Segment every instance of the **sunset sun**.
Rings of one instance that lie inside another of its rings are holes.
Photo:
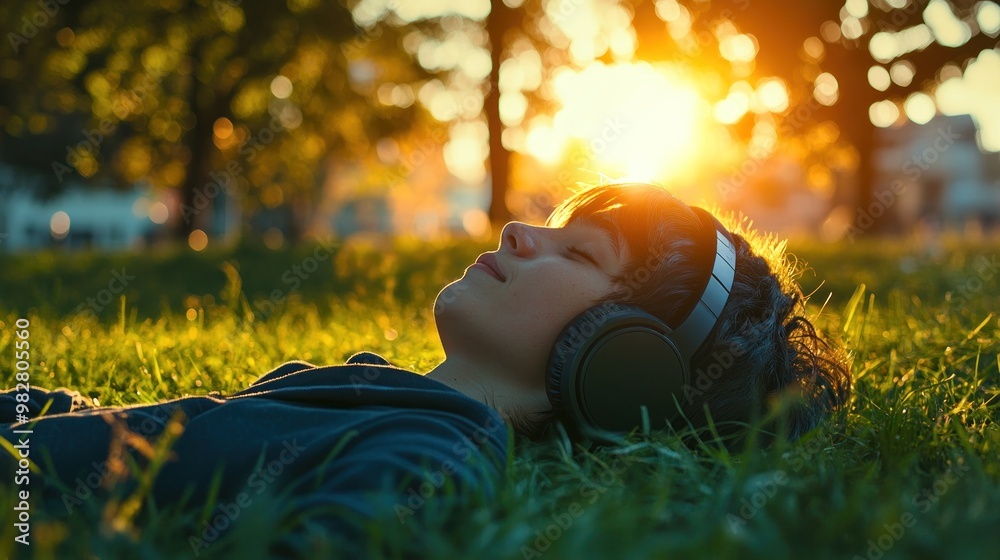
[[[528,132],[527,143],[528,152],[545,163],[554,164],[560,160],[568,143],[574,139],[589,148],[594,168],[589,170],[622,180],[665,180],[677,175],[677,170],[696,155],[701,143],[698,124],[703,122],[707,113],[706,105],[690,82],[659,70],[647,63],[619,64],[609,65],[594,63],[579,71],[565,70],[555,77],[553,87],[561,106],[549,123],[535,126]]]

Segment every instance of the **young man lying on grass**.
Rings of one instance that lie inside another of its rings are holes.
[[[214,495],[220,519],[243,498],[265,489],[284,492],[340,535],[355,529],[354,519],[373,519],[385,507],[403,520],[442,495],[494,494],[502,478],[508,455],[508,430],[535,440],[559,423],[577,440],[601,439],[646,426],[693,434],[708,427],[713,434],[739,442],[751,424],[764,425],[793,439],[811,429],[848,399],[851,379],[841,352],[821,339],[804,314],[804,299],[778,246],[763,240],[753,249],[749,232],[731,235],[707,212],[684,205],[662,188],[643,184],[600,185],[577,193],[555,209],[544,228],[511,221],[503,230],[498,251],[482,255],[463,277],[440,290],[434,316],[447,359],[425,375],[394,367],[375,353],[355,353],[346,364],[320,367],[299,361],[283,364],[235,395],[186,397],[153,405],[118,408],[85,408],[74,392],[31,389],[26,403],[12,391],[0,396],[0,432],[11,444],[1,460],[7,473],[18,469],[17,443],[30,438],[31,459],[41,470],[31,488],[43,487],[54,508],[74,511],[93,493],[105,492],[101,482],[131,460],[141,472],[156,474],[147,490],[159,507],[182,499],[195,508]],[[196,551],[211,540],[200,534],[191,542]],[[781,415],[770,414],[783,401]]]

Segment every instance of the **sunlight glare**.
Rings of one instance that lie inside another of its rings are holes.
[[[533,125],[527,136],[527,146],[530,153],[541,161],[550,163],[562,153],[562,147],[569,138],[577,138],[586,142],[594,159],[615,172],[625,174],[618,179],[659,179],[672,175],[671,167],[687,160],[698,145],[697,125],[707,111],[704,101],[697,94],[692,84],[666,74],[647,63],[605,65],[596,61],[581,71],[564,71],[554,81],[554,87],[563,106],[554,116],[552,127]]]

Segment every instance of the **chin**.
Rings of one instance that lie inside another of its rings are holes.
[[[468,285],[459,279],[450,283],[440,290],[435,299],[433,308],[435,316],[450,312],[449,308],[455,307],[463,298],[463,293],[468,290]]]

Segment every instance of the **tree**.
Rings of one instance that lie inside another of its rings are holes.
[[[622,0],[618,2],[592,2],[607,9],[617,5],[627,7],[637,43],[633,60],[667,61],[688,65],[728,83],[738,79],[759,80],[773,76],[782,79],[790,99],[786,109],[759,115],[749,112],[730,126],[735,138],[748,143],[757,118],[773,120],[781,142],[792,144],[812,162],[831,168],[853,160],[856,204],[866,208],[878,186],[874,184],[875,126],[869,118],[870,106],[886,98],[900,104],[903,98],[916,91],[932,91],[940,79],[939,70],[949,65],[962,65],[982,50],[997,47],[995,30],[984,34],[977,24],[977,11],[990,2],[974,0],[849,0],[846,5],[816,0],[801,2],[769,2],[690,0]],[[549,77],[556,66],[573,64],[564,50],[552,45],[553,20],[560,15],[558,3],[494,1],[487,25],[494,66],[489,91],[496,90],[505,47],[521,39],[529,41],[548,63],[544,74]],[[923,14],[932,3],[938,19],[952,17],[955,25],[964,26],[968,36],[950,42],[937,40],[875,60],[871,43],[877,32],[883,44],[897,33],[925,26]],[[504,125],[499,120],[499,95],[490,95],[485,109],[490,123],[491,168],[494,175],[491,216],[501,220],[504,211],[496,209],[506,200],[509,153],[499,140]],[[916,70],[911,81],[893,80],[884,92],[872,86],[868,76],[870,68],[901,63]],[[723,55],[723,40],[744,34],[753,41],[755,53],[748,62]],[[807,148],[818,130],[837,139],[838,150]],[[531,105],[547,111],[546,101],[536,90]],[[594,53],[597,59],[614,60],[608,48]]]
[[[486,28],[489,38],[489,46],[491,61],[488,89],[485,100],[484,108],[487,119],[489,135],[489,157],[492,189],[489,216],[490,222],[496,231],[512,218],[506,202],[510,172],[510,152],[502,143],[503,124],[500,115],[500,69],[507,43],[508,32],[517,28],[522,20],[514,10],[505,5],[502,0],[491,0],[491,13],[487,19]]]
[[[909,94],[920,91],[931,92],[940,81],[940,70],[948,65],[962,66],[982,50],[997,47],[997,33],[982,33],[975,18],[982,4],[996,3],[971,0],[849,0],[846,5],[816,0],[801,2],[684,2],[701,19],[703,29],[711,29],[718,21],[731,21],[744,33],[752,34],[759,47],[756,62],[759,73],[780,76],[788,83],[792,96],[785,120],[794,124],[782,130],[799,136],[827,120],[836,123],[842,143],[852,147],[857,159],[856,171],[857,205],[866,209],[876,189],[873,157],[876,127],[868,116],[873,104],[887,99],[898,104]],[[951,20],[953,24],[964,28],[967,36],[943,41],[928,30],[924,15],[932,3],[936,19]],[[869,78],[870,69],[890,67],[899,64],[913,70],[912,78],[892,80],[882,89],[874,87]],[[900,39],[898,33],[917,30],[927,39],[908,47],[891,45]],[[834,87],[833,92],[821,93],[824,85]],[[749,112],[744,119],[753,119]]]
[[[160,189],[178,189],[182,215],[175,223],[179,238],[208,225],[214,200],[223,192],[241,199],[250,210],[287,204],[300,208],[315,199],[317,177],[328,154],[364,151],[369,136],[406,126],[413,111],[396,107],[376,107],[371,101],[378,82],[415,80],[420,70],[383,45],[392,43],[392,30],[387,30],[386,41],[348,42],[361,34],[346,7],[338,3],[301,0],[286,2],[243,2],[239,0],[176,0],[172,2],[95,0],[68,4],[50,18],[51,36],[11,40],[17,56],[0,78],[0,111],[14,114],[22,125],[6,129],[15,138],[72,129],[76,138],[65,143],[65,153],[48,161],[55,191],[68,174],[111,177],[122,185],[145,179]],[[11,33],[18,34],[16,22],[35,17],[39,3],[28,0],[4,4],[4,19],[15,24]],[[42,122],[37,128],[23,123]]]

